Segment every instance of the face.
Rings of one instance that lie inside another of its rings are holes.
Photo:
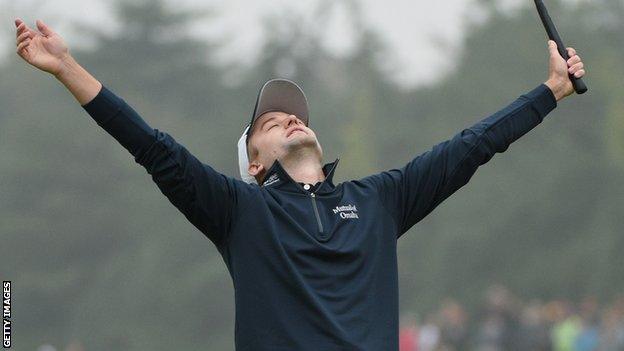
[[[279,111],[273,111],[262,114],[255,122],[251,134],[248,147],[250,160],[249,173],[253,176],[262,178],[262,174],[271,167],[275,160],[284,158],[286,156],[298,153],[302,156],[309,155],[316,157],[320,160],[322,157],[322,149],[313,130],[307,127],[299,118],[294,115]]]

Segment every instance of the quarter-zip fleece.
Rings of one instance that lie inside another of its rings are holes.
[[[339,160],[323,165],[325,180],[307,190],[289,176],[277,159],[268,170],[263,185],[249,184],[221,173],[200,161],[170,135],[148,125],[126,102],[104,87],[95,98],[83,107],[98,124],[134,156],[135,162],[143,166],[163,193],[184,216],[213,243],[222,256],[233,282],[235,295],[235,346],[238,351],[319,350],[398,350],[398,282],[396,249],[397,239],[455,191],[466,184],[479,167],[537,125],[558,104],[547,85],[541,84],[502,109],[411,160],[404,166],[335,185],[332,179]]]

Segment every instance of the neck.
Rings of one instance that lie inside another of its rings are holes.
[[[288,155],[280,159],[279,162],[292,179],[297,182],[313,184],[323,181],[325,177],[322,167],[321,159],[312,155],[308,155],[308,157],[304,157],[304,155],[296,155]]]

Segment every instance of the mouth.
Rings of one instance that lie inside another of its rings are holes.
[[[288,138],[289,137],[296,132],[301,132],[305,134],[308,134],[301,128],[298,127],[294,128],[290,131],[288,132],[286,137]]]

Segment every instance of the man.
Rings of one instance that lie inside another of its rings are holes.
[[[97,123],[127,149],[147,171],[161,190],[186,218],[213,242],[222,256],[233,280],[236,306],[235,343],[237,350],[398,350],[398,283],[396,253],[396,240],[472,177],[477,168],[541,122],[560,100],[574,92],[568,75],[584,76],[583,64],[573,48],[568,48],[571,59],[566,63],[558,54],[554,42],[549,42],[550,70],[548,79],[501,110],[410,161],[406,166],[335,185],[332,180],[338,161],[322,164],[322,149],[310,127],[306,97],[295,83],[282,79],[269,80],[259,91],[251,121],[238,142],[242,181],[220,173],[198,160],[168,134],[150,127],[131,107],[105,87],[72,58],[61,37],[41,21],[37,21],[38,32],[18,19],[15,23],[17,28],[17,53],[30,64],[57,77]]]

